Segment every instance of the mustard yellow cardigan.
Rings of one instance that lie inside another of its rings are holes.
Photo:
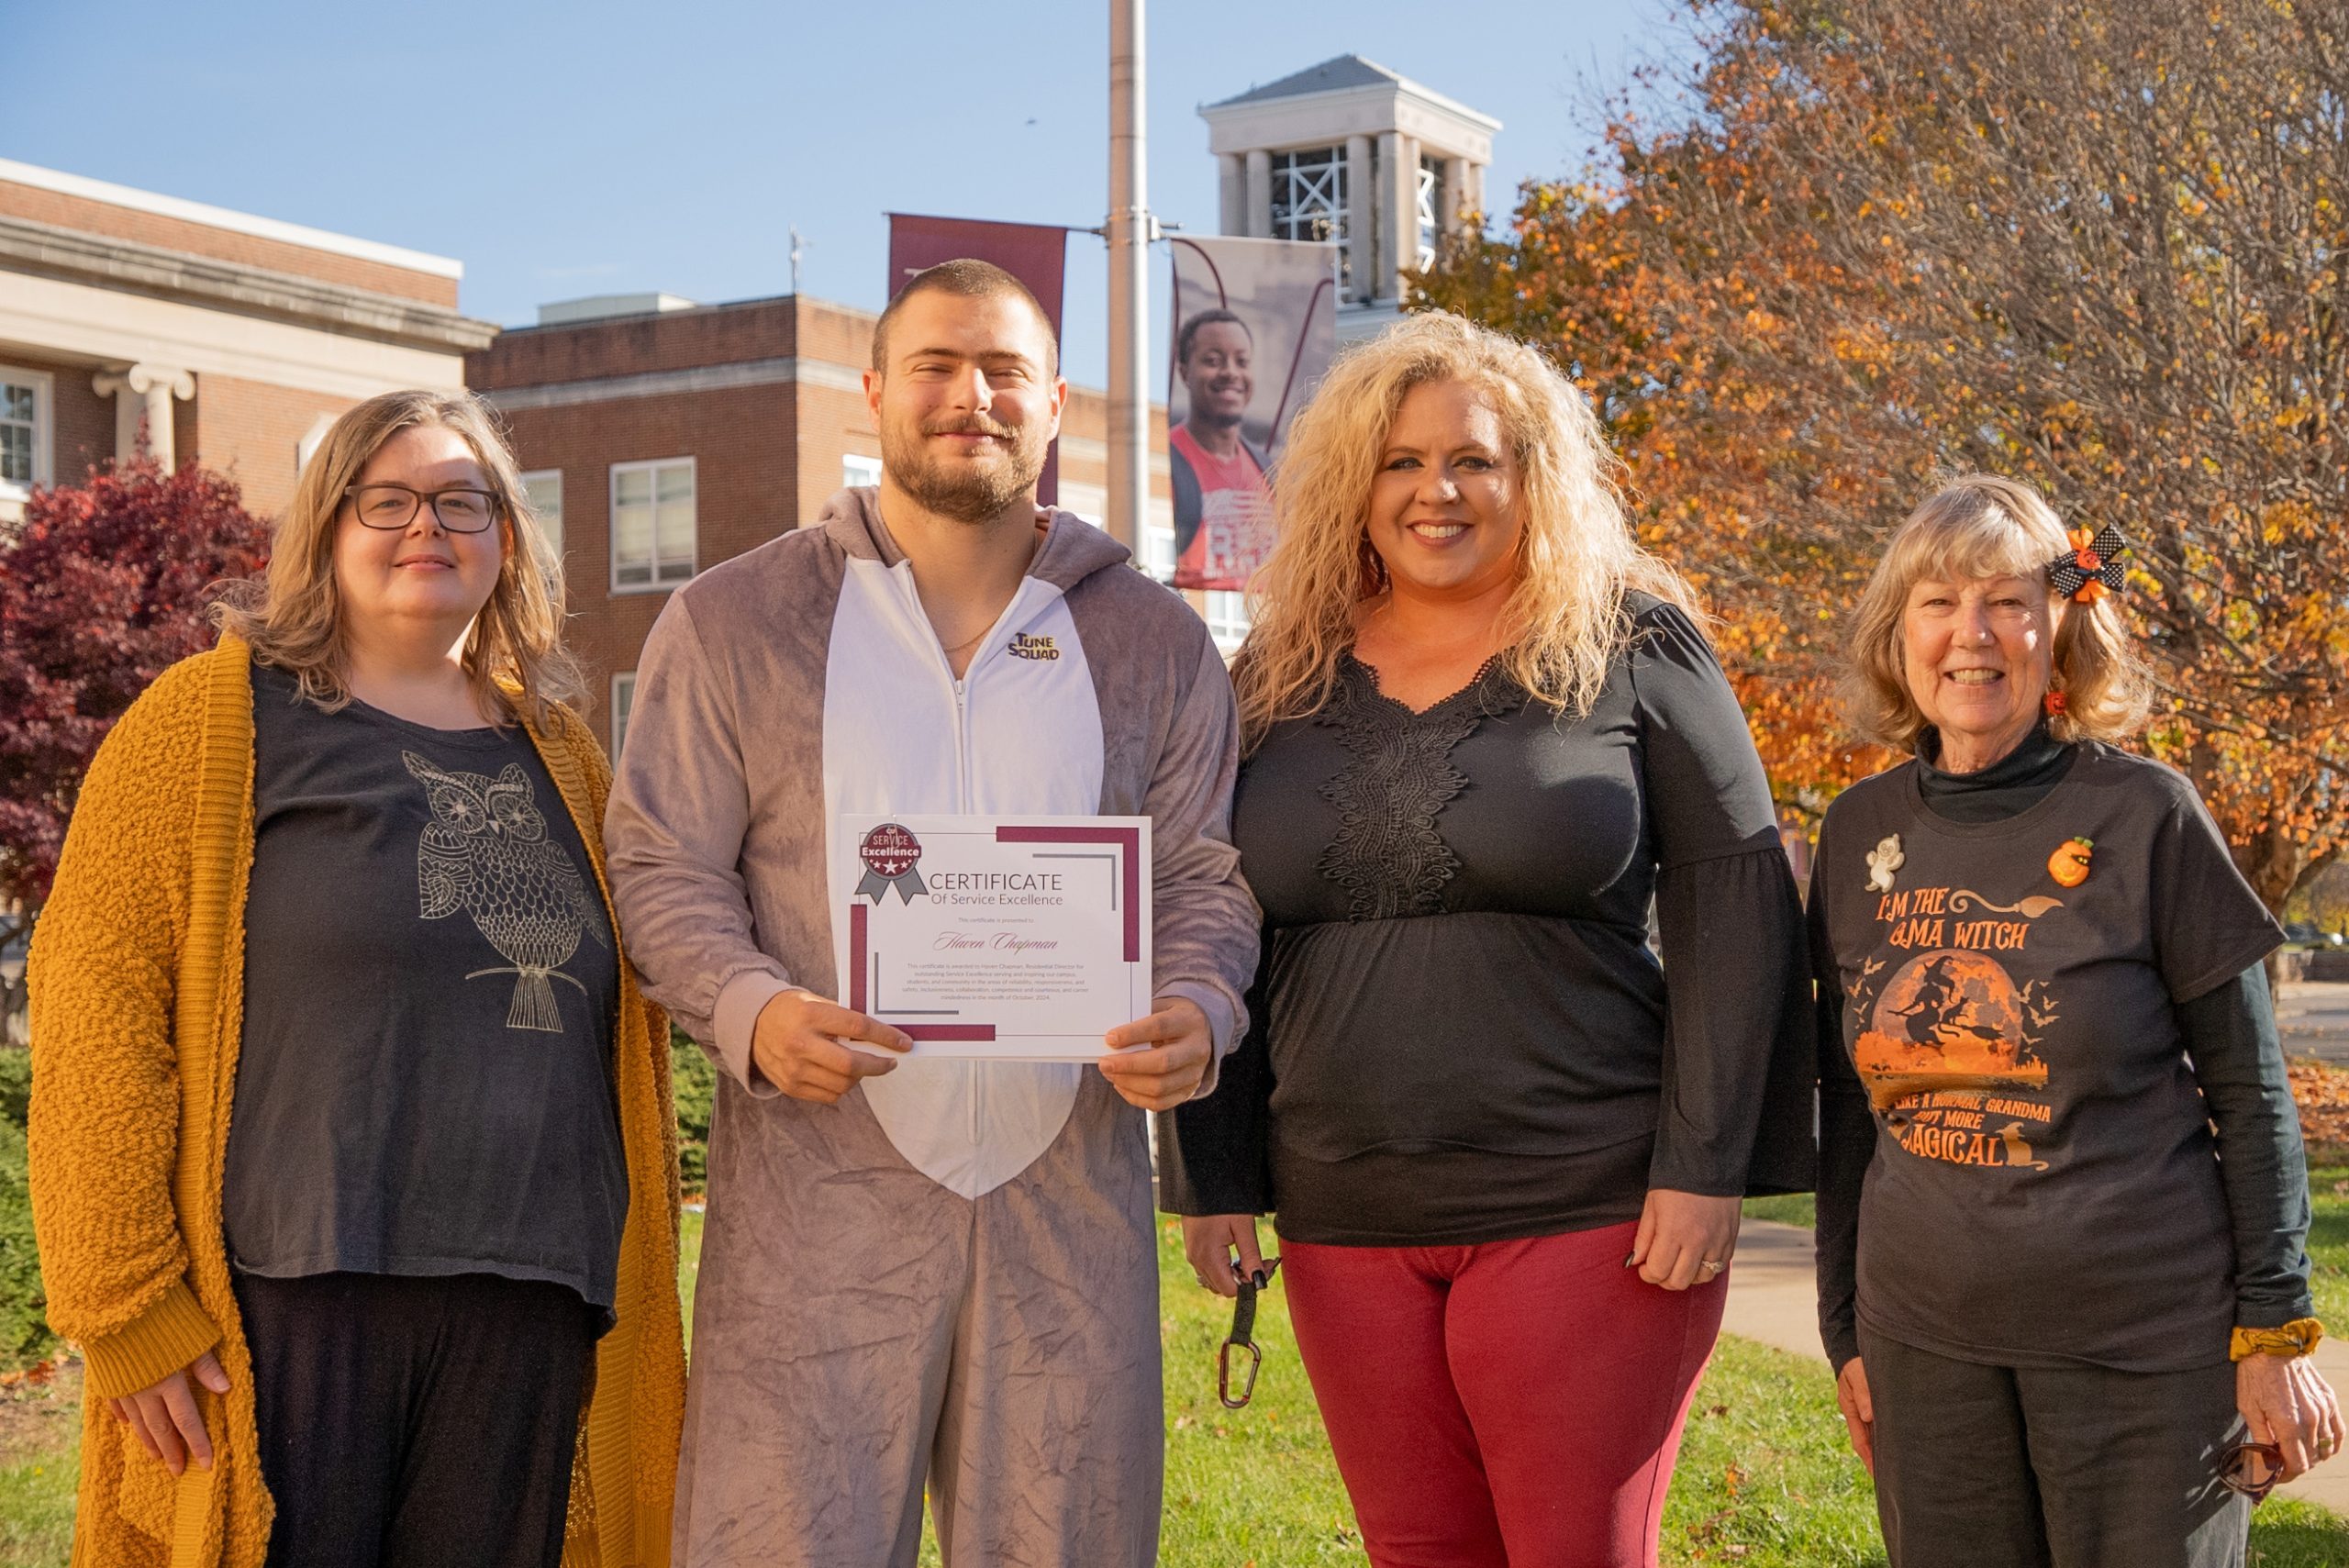
[[[51,1325],[85,1356],[83,1460],[72,1562],[79,1568],[261,1568],[274,1512],[259,1468],[250,1363],[231,1287],[221,1216],[224,1160],[241,1028],[244,907],[254,834],[252,697],[248,649],[234,638],[163,673],[107,736],[86,778],[30,954],[33,1079],[29,1127],[30,1185]],[[641,995],[623,956],[615,1071],[630,1195],[617,1280],[617,1326],[597,1345],[592,1402],[583,1416],[563,1559],[564,1568],[663,1568],[667,1562],[685,1374],[677,1288],[677,1169],[664,1016]],[[173,1479],[106,1410],[106,1400],[146,1387],[213,1349],[231,1384],[225,1397],[197,1391],[217,1454],[213,1468]],[[584,721],[563,709],[532,738],[604,883],[600,825],[610,774]]]

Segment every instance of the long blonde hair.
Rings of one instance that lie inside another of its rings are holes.
[[[584,688],[576,664],[562,641],[564,607],[559,562],[529,506],[518,466],[493,409],[472,394],[410,390],[377,395],[345,412],[331,426],[299,476],[293,499],[273,529],[272,555],[264,578],[240,584],[212,611],[217,626],[247,640],[258,660],[295,674],[305,695],[332,712],[351,700],[343,674],[346,650],[334,562],[337,528],[346,493],[386,440],[407,428],[442,426],[464,439],[495,491],[507,538],[498,577],[467,637],[462,661],[485,714],[526,714],[536,727],[547,728],[552,704],[575,700]]]
[[[1314,711],[1329,699],[1339,659],[1355,641],[1357,606],[1387,587],[1385,567],[1367,539],[1366,514],[1381,453],[1405,395],[1419,384],[1457,380],[1485,396],[1497,415],[1520,473],[1524,512],[1517,584],[1504,613],[1512,636],[1499,663],[1531,695],[1575,717],[1588,712],[1631,632],[1625,595],[1636,589],[1688,608],[1693,598],[1678,573],[1640,546],[1627,522],[1611,455],[1588,400],[1557,367],[1535,350],[1454,315],[1417,313],[1338,357],[1310,404],[1297,414],[1272,480],[1278,542],[1249,590],[1252,630],[1233,671],[1246,744],[1252,748],[1276,722]]]
[[[1854,727],[1865,738],[1896,750],[1912,751],[1926,722],[1908,686],[1902,628],[1909,593],[1920,580],[1959,583],[2010,576],[2045,583],[2047,563],[2072,550],[2065,528],[2047,502],[2028,484],[2000,476],[1975,473],[1950,480],[1916,508],[1895,530],[1853,614],[1843,700]],[[2050,730],[2059,740],[2127,740],[2142,728],[2147,710],[2147,681],[2115,595],[2065,605],[2053,641],[2052,680],[2065,710],[2050,718]]]

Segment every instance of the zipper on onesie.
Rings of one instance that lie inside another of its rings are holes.
[[[971,766],[968,708],[968,670],[963,677],[952,681],[955,707],[955,730],[958,781],[958,809],[967,814],[972,809]],[[968,1139],[974,1149],[979,1144],[981,1134],[981,1100],[985,1091],[983,1063],[966,1062],[963,1069],[968,1076],[966,1101],[968,1107]],[[974,658],[974,665],[985,652],[985,642]]]

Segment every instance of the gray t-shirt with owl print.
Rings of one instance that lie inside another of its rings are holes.
[[[289,675],[254,666],[255,848],[246,914],[244,1018],[225,1178],[225,1220],[231,1258],[240,1271],[280,1278],[339,1272],[432,1276],[481,1273],[566,1284],[595,1307],[609,1309],[629,1193],[610,1068],[618,982],[612,931],[578,831],[527,734],[518,728],[434,730],[354,702],[332,715],[299,699]]]
[[[2211,1124],[2178,1009],[2239,975],[2277,944],[2281,932],[2232,862],[2225,840],[2184,776],[2145,758],[2084,741],[2061,782],[2028,809],[1997,821],[1954,821],[1928,808],[1912,762],[1854,784],[1829,809],[1814,864],[1810,910],[1822,984],[1841,989],[1842,1039],[1820,1040],[1824,1164],[1820,1225],[1823,1312],[1833,1323],[1851,1298],[1859,1324],[1886,1338],[1959,1360],[2038,1367],[2084,1363],[2131,1372],[2179,1372],[2224,1362],[2235,1308],[2233,1234]],[[1862,1117],[1876,1127],[1856,1215],[1837,1201],[1836,1155]]]

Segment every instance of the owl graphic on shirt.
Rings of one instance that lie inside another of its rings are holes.
[[[560,1033],[563,1027],[551,985],[558,979],[585,990],[560,968],[576,952],[583,932],[606,940],[593,916],[588,887],[572,857],[550,837],[528,776],[518,764],[508,763],[497,776],[445,770],[414,752],[402,751],[406,769],[425,788],[433,819],[418,840],[420,917],[438,920],[462,909],[508,966],[473,971],[466,979],[509,973],[517,977],[507,1028]]]

